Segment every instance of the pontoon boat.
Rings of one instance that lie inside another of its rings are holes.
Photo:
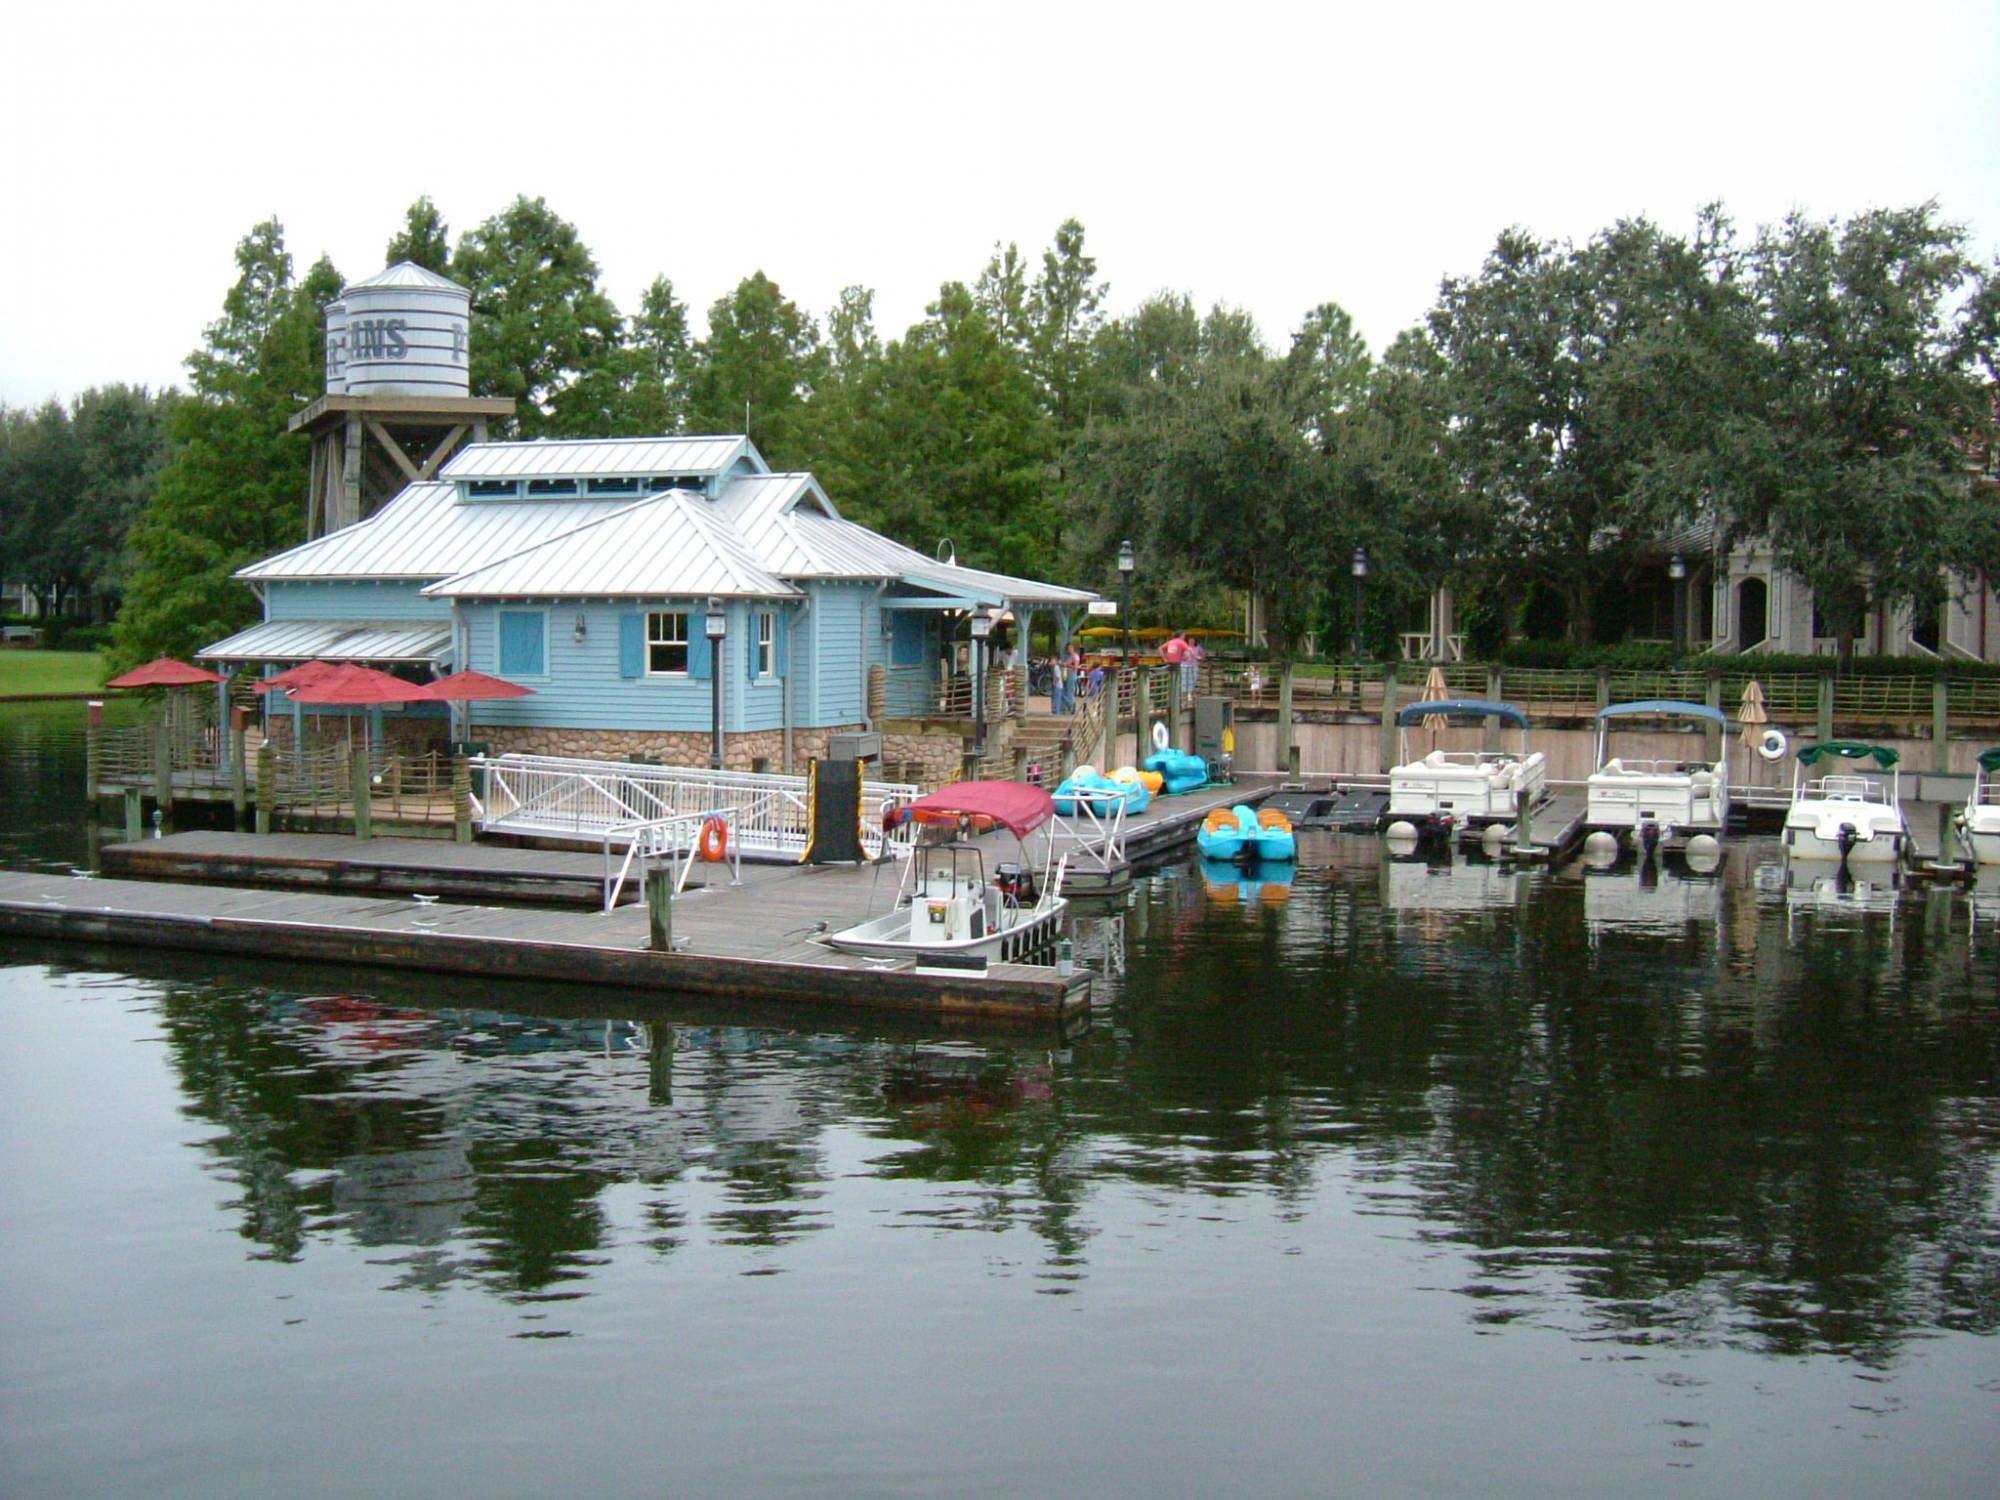
[[[1899,752],[1891,748],[1858,742],[1826,741],[1804,746],[1798,751],[1792,799],[1785,818],[1783,842],[1794,860],[1835,860],[1851,864],[1891,864],[1906,857],[1911,840],[1900,801]],[[1825,761],[1836,759],[1853,764],[1840,772],[1812,777],[1807,773]]]
[[[1409,704],[1398,713],[1400,763],[1390,770],[1390,796],[1384,822],[1409,822],[1420,836],[1454,826],[1517,822],[1524,808],[1531,809],[1546,796],[1546,756],[1528,750],[1528,718],[1522,710],[1510,704],[1477,700],[1443,700]],[[1430,751],[1420,758],[1410,758],[1409,730],[1427,719],[1451,717],[1495,718],[1522,731],[1519,751]]]
[[[1646,700],[1610,705],[1599,711],[1595,770],[1587,780],[1585,826],[1588,831],[1608,833],[1641,849],[1682,846],[1699,834],[1721,839],[1732,807],[1727,770],[1727,719],[1717,708],[1680,700]],[[1725,734],[1722,754],[1713,762],[1704,758],[1622,758],[1609,756],[1613,722],[1633,718],[1678,720],[1717,726]]]

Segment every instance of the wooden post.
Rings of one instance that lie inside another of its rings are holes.
[[[1517,851],[1525,853],[1533,848],[1532,832],[1533,818],[1533,810],[1532,799],[1523,799],[1517,820],[1515,846]]]
[[[1288,748],[1288,753],[1286,769],[1288,779],[1293,782],[1299,781],[1301,776],[1301,748],[1295,740]]]
[[[276,756],[268,739],[260,746],[257,756],[257,770],[255,830],[258,834],[270,834],[273,828],[277,789]]]
[[[1396,729],[1395,721],[1398,708],[1398,673],[1394,662],[1384,668],[1378,751],[1379,759],[1378,771],[1387,773],[1395,763]]]
[[[1714,666],[1706,668],[1705,701],[1710,708],[1722,711],[1722,689],[1721,668]],[[1706,742],[1705,757],[1709,762],[1714,763],[1722,758],[1725,727],[1711,723],[1706,726],[1705,737]]]
[[[1291,762],[1293,735],[1294,666],[1288,657],[1280,666],[1277,735],[1277,763],[1279,767],[1288,767]]]
[[[672,881],[670,866],[664,864],[646,872],[645,893],[648,911],[649,946],[652,951],[671,953],[673,947],[672,936]]]
[[[1934,679],[1932,713],[1933,771],[1940,774],[1950,773],[1949,729],[1949,688],[1947,679],[1940,675]],[[1940,857],[1949,857],[1947,849]]]
[[[365,751],[351,758],[354,836],[360,839],[372,839],[372,788],[369,759]]]
[[[138,842],[142,836],[142,793],[139,787],[130,784],[123,789],[123,806],[126,842]]]
[[[172,819],[173,787],[172,774],[172,743],[170,726],[163,722],[154,726],[155,776],[155,796],[157,808],[163,824],[170,824]]]
[[[1503,701],[1503,676],[1501,667],[1497,663],[1488,665],[1486,672],[1486,696],[1488,701],[1497,702]],[[1487,751],[1497,751],[1500,747],[1500,724],[1497,716],[1487,715],[1483,721],[1482,748]]]
[[[1149,673],[1143,668],[1134,673],[1134,712],[1135,746],[1130,764],[1135,766],[1141,763],[1148,752],[1151,710]]]
[[[99,793],[102,775],[103,700],[89,700],[87,707],[86,744],[86,802],[93,805]]]
[[[1832,739],[1835,703],[1835,680],[1832,672],[1823,670],[1820,675],[1818,687],[1816,738],[1822,742]]]
[[[452,793],[454,816],[454,840],[460,844],[470,844],[472,839],[471,785],[468,759],[462,755],[452,758]]]
[[[248,710],[242,707],[234,707],[230,710],[228,727],[233,825],[238,832],[245,826],[248,809],[248,775],[246,761],[246,745]]]
[[[1596,683],[1596,702],[1598,710],[1608,707],[1611,701],[1610,686],[1610,669],[1604,665],[1595,669]]]

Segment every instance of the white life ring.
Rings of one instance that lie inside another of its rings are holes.
[[[1784,758],[1788,748],[1788,738],[1782,730],[1774,726],[1764,730],[1757,740],[1755,746],[1757,754],[1763,759],[1769,762],[1774,762]]]
[[[1170,733],[1164,721],[1158,721],[1153,724],[1151,732],[1151,740],[1156,751],[1163,752],[1169,748],[1170,742]]]

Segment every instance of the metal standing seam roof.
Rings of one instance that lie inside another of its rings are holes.
[[[235,576],[249,581],[391,579],[439,580],[512,555],[550,538],[634,505],[634,496],[538,501],[459,502],[455,485],[437,482],[410,486],[373,517],[240,569]]]
[[[475,443],[462,449],[447,462],[438,477],[449,482],[551,478],[620,478],[661,476],[695,476],[719,474],[746,456],[760,473],[769,469],[747,437],[738,435],[556,440]]]
[[[342,295],[357,289],[396,288],[417,288],[435,290],[446,290],[469,295],[467,287],[407,260],[390,266],[366,279],[350,283],[343,287]]]
[[[423,590],[427,596],[458,598],[673,598],[713,595],[729,597],[790,598],[798,591],[764,568],[749,547],[720,519],[703,513],[710,501],[685,491],[671,491],[627,506],[615,515],[587,523],[516,554],[436,583]]]
[[[300,661],[318,659],[369,662],[420,663],[441,660],[450,650],[451,625],[448,619],[368,622],[309,620],[273,620],[257,624],[197,652],[199,658],[217,661]]]

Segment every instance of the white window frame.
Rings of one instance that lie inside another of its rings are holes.
[[[775,611],[760,611],[757,616],[757,676],[761,678],[775,675]]]
[[[690,631],[692,615],[689,611],[649,611],[646,615],[645,667],[647,677],[688,677],[691,660],[691,644]],[[681,647],[683,666],[678,669],[654,667],[656,647]],[[663,628],[663,622],[679,621],[679,635],[677,639]]]

